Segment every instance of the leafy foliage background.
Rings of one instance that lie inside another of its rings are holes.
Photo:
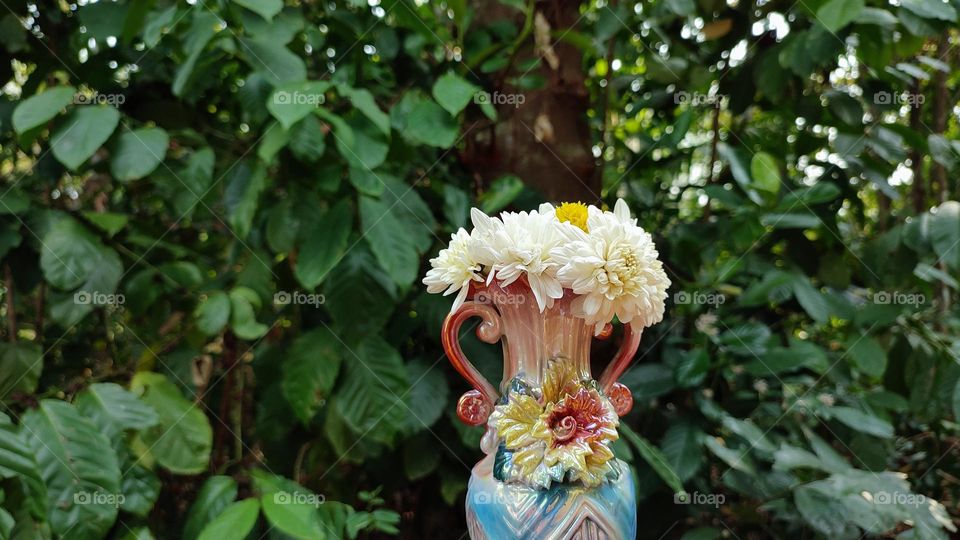
[[[443,359],[438,332],[450,302],[424,294],[417,277],[476,203],[487,212],[532,207],[545,198],[625,197],[656,241],[674,284],[665,321],[646,333],[636,365],[624,377],[637,402],[616,449],[637,474],[642,537],[948,537],[957,518],[960,375],[956,293],[960,256],[956,76],[959,1],[901,0],[897,6],[870,0],[586,2],[283,2],[279,0],[28,2],[4,0],[0,18],[4,96],[0,101],[0,229],[6,338],[0,348],[0,538],[331,538],[350,537],[463,538],[462,501],[481,433],[456,422],[453,404],[466,388]],[[466,351],[491,380],[498,380],[499,352],[464,334]],[[610,359],[617,337],[596,349],[598,364]]]

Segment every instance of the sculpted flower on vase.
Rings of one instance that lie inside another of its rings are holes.
[[[506,480],[519,481],[545,490],[553,482],[579,482],[588,487],[600,485],[613,470],[610,463],[614,456],[608,445],[617,439],[618,417],[609,401],[596,387],[592,380],[577,378],[571,362],[563,357],[551,362],[544,385],[538,397],[519,386],[520,390],[512,390],[507,394],[505,402],[497,406],[488,421],[501,439],[505,460],[509,464],[503,474]]]

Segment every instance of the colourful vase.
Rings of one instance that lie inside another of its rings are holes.
[[[629,467],[610,453],[609,443],[616,438],[617,419],[632,408],[632,393],[617,380],[635,356],[641,336],[627,324],[619,352],[597,380],[592,377],[589,357],[594,327],[574,315],[571,305],[575,295],[568,289],[563,297],[541,312],[528,285],[521,279],[504,288],[496,284],[471,288],[471,299],[445,319],[442,333],[444,349],[454,367],[474,387],[457,402],[458,417],[469,425],[488,425],[480,446],[486,455],[473,469],[467,493],[466,514],[470,537],[474,540],[633,539],[636,531],[636,506],[634,485]],[[504,372],[498,389],[485,379],[465,356],[457,340],[462,325],[474,316],[482,319],[475,332],[482,341],[503,344]],[[609,326],[600,337],[609,337]]]

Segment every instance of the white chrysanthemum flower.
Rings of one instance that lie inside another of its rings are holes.
[[[604,212],[590,206],[586,232],[575,227],[562,229],[568,240],[551,251],[552,259],[560,265],[557,275],[563,286],[571,289],[580,296],[572,303],[575,313],[595,325],[597,333],[615,316],[622,322],[645,327],[662,321],[666,291],[670,284],[650,235],[637,225],[635,219],[631,219],[627,204],[622,199],[617,201],[614,212]]]
[[[541,311],[553,305],[554,300],[563,296],[563,290],[556,274],[559,266],[550,256],[550,251],[564,241],[564,235],[560,232],[564,225],[559,222],[551,205],[543,203],[538,210],[517,213],[503,212],[500,219],[492,218],[475,208],[471,212],[477,238],[476,251],[477,261],[488,269],[487,283],[497,278],[501,286],[507,286],[525,275]]]
[[[480,264],[475,260],[475,239],[464,228],[460,228],[457,232],[451,235],[451,240],[447,248],[441,250],[437,257],[430,260],[432,268],[427,273],[422,282],[426,285],[429,293],[438,293],[443,292],[444,296],[459,291],[451,311],[455,311],[463,304],[466,299],[471,281],[483,281]]]

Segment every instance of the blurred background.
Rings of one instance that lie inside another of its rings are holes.
[[[655,240],[672,282],[665,320],[646,332],[635,364],[623,378],[636,400],[615,449],[636,474],[641,538],[949,538],[960,515],[960,378],[957,297],[960,244],[957,0],[835,0],[491,1],[129,0],[89,2],[0,0],[0,240],[3,338],[0,354],[0,538],[465,538],[464,493],[482,433],[455,420],[455,400],[468,388],[443,357],[438,331],[452,299],[426,294],[419,278],[474,205],[489,213],[533,208],[542,201],[608,204],[623,196]],[[470,328],[462,336],[468,355],[491,380],[499,380],[500,351],[475,339]],[[621,330],[594,350],[597,366],[612,358]]]

